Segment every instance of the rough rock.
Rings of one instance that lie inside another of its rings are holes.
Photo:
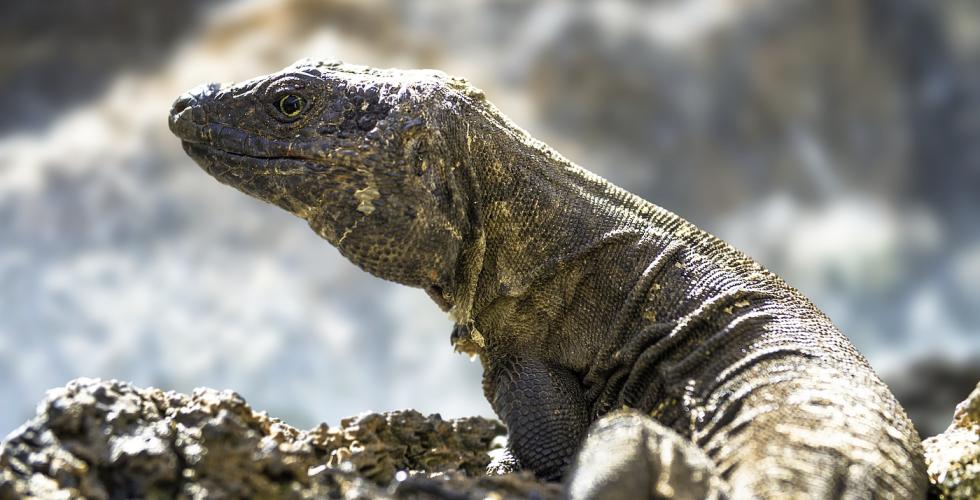
[[[971,499],[980,498],[980,382],[968,398],[956,407],[952,424],[941,434],[924,441],[928,471],[931,483],[932,495],[939,498],[960,499]]]
[[[37,415],[6,438],[0,451],[0,499],[21,498],[316,498],[553,498],[559,495],[559,486],[541,484],[528,475],[483,476],[491,448],[500,444],[505,429],[499,422],[479,417],[445,420],[438,415],[425,416],[412,410],[365,414],[343,420],[338,428],[322,424],[305,432],[254,410],[235,392],[200,388],[190,395],[134,387],[126,382],[79,379],[50,392],[38,408]]]
[[[482,498],[560,498],[561,485],[540,483],[527,473],[485,477],[490,452],[503,442],[504,427],[498,421],[477,417],[448,420],[410,410],[366,414],[342,420],[338,428],[322,424],[308,431],[299,430],[252,408],[235,392],[200,388],[190,395],[135,387],[125,382],[81,378],[49,392],[32,419],[6,437],[0,449],[0,500],[20,498],[68,499],[163,498],[199,499],[204,498],[432,498],[455,499]],[[924,441],[933,497],[963,499],[980,497],[980,383],[967,400],[957,406],[952,424],[944,433]]]

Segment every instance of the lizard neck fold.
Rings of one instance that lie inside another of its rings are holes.
[[[664,211],[573,164],[511,123],[489,104],[481,103],[464,122],[468,124],[456,148],[461,154],[458,185],[465,186],[471,207],[471,233],[458,260],[451,314],[455,322],[470,327],[472,342],[456,343],[458,350],[478,355],[487,342],[507,342],[507,336],[520,336],[522,340],[546,334],[565,318],[556,317],[580,298],[573,292],[590,286],[595,277],[582,275],[580,262],[601,258],[615,260],[619,269],[628,268],[627,261],[634,260],[637,275],[648,258],[644,250],[667,233],[651,223],[651,216]],[[535,309],[548,312],[536,318],[525,318],[523,305],[546,304]],[[617,289],[597,291],[607,296],[630,291]],[[537,330],[529,335],[516,330]],[[623,275],[624,283],[634,277]]]

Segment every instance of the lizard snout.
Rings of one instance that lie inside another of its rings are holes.
[[[196,103],[197,99],[195,95],[190,93],[185,93],[179,97],[174,103],[171,109],[170,116],[174,117],[178,115],[186,109]]]
[[[180,138],[186,140],[197,141],[196,130],[205,123],[204,111],[202,104],[207,101],[214,98],[217,93],[224,87],[218,83],[208,83],[194,88],[178,97],[172,105],[168,122],[170,130]]]
[[[174,103],[171,110],[171,116],[176,116],[186,109],[198,103],[211,98],[225,87],[219,83],[207,83],[194,88],[181,95]]]

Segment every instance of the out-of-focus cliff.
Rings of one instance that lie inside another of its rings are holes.
[[[0,399],[9,405],[0,417],[0,433],[26,420],[39,393],[77,376],[114,377],[185,392],[198,385],[235,388],[257,405],[300,427],[364,410],[413,407],[450,416],[490,413],[479,387],[479,366],[449,352],[450,324],[422,293],[375,280],[353,267],[293,217],[216,184],[190,163],[166,129],[166,112],[176,95],[205,80],[238,80],[275,70],[301,57],[337,58],[377,66],[434,67],[469,78],[512,118],[577,162],[731,240],[813,298],[856,343],[902,397],[924,366],[976,366],[980,351],[980,92],[980,5],[970,0],[687,0],[582,2],[313,0],[142,3],[94,0],[56,4],[36,2],[10,7],[0,25],[0,101],[7,111],[0,121]],[[967,395],[976,378],[933,372],[950,400],[936,401],[935,395],[905,398],[924,436],[940,431],[950,406]]]
[[[196,26],[206,7],[220,3],[214,0],[199,1],[183,0],[147,3],[136,8],[127,0],[68,0],[54,5],[47,2],[12,2],[4,6],[4,15],[0,17],[0,51],[5,55],[0,60],[0,105],[5,111],[0,117],[0,134],[43,127],[64,113],[64,108],[85,100],[97,98],[121,71],[152,71],[180,39]]]

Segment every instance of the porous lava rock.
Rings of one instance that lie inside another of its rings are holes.
[[[980,382],[968,398],[957,405],[951,425],[941,434],[925,440],[923,444],[925,449],[931,487],[931,496],[952,499],[973,499],[980,498]]]
[[[412,410],[365,414],[343,420],[338,428],[322,424],[306,432],[252,409],[236,392],[199,389],[189,395],[136,386],[115,380],[78,379],[48,393],[35,417],[6,437],[0,452],[0,499],[26,498],[63,499],[166,498],[454,498],[558,498],[560,486],[540,483],[528,474],[485,477],[490,449],[500,445],[505,429],[500,422],[479,417],[445,420],[438,415],[425,416]]]
[[[560,484],[539,482],[528,473],[485,476],[491,450],[502,446],[505,429],[499,421],[478,417],[444,420],[438,414],[426,416],[414,410],[368,413],[342,420],[338,428],[322,424],[308,431],[299,430],[250,407],[241,396],[233,392],[199,388],[190,395],[135,386],[116,380],[78,379],[50,392],[38,407],[36,416],[6,437],[0,449],[0,500],[23,498],[64,499],[178,498],[182,499],[225,498],[461,499],[490,498],[531,498],[544,500],[561,497]],[[967,400],[957,406],[952,424],[944,433],[924,441],[933,497],[956,499],[977,498],[980,493],[980,383]]]

